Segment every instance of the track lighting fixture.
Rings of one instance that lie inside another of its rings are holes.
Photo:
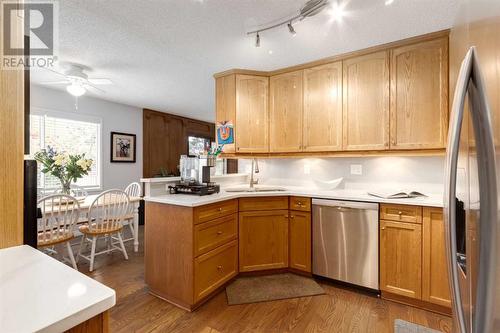
[[[287,26],[290,33],[294,36],[297,34],[293,26],[293,22],[301,21],[305,19],[316,15],[331,5],[336,4],[341,0],[308,0],[300,10],[295,14],[291,17],[289,17],[285,20],[259,27],[258,30],[247,31],[247,35],[256,34],[255,47],[260,47],[260,32],[270,30],[282,26]],[[335,10],[335,15],[340,16]]]

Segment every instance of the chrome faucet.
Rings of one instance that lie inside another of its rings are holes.
[[[255,182],[254,179],[254,173],[256,173],[256,174],[260,172],[258,164],[258,160],[255,158],[253,159],[252,160],[251,172],[250,179],[250,189],[254,189],[254,185],[257,184],[258,184],[258,178]]]

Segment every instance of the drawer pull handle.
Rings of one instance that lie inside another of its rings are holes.
[[[220,266],[217,266],[217,270],[222,271],[223,270],[223,266],[222,265],[218,265]]]
[[[217,235],[221,235],[224,233],[221,231],[217,231]]]

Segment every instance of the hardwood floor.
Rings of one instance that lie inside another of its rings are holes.
[[[324,282],[320,282],[327,294],[318,296],[245,305],[227,306],[225,292],[221,292],[193,313],[189,313],[149,294],[144,281],[144,266],[142,241],[139,253],[133,253],[131,241],[127,245],[129,260],[125,261],[119,252],[97,257],[94,272],[88,274],[88,264],[80,262],[79,270],[116,290],[117,296],[117,304],[110,312],[110,332],[190,332],[194,333],[251,332],[279,333],[288,332],[393,332],[394,320],[399,318],[445,332],[451,332],[451,319],[441,315],[383,300]],[[142,230],[141,226],[140,235],[142,240]]]

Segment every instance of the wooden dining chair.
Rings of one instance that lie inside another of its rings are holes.
[[[42,250],[51,254],[57,254],[56,246],[66,244],[69,260],[74,269],[78,268],[73,253],[70,242],[75,237],[74,228],[79,216],[79,211],[80,207],[78,201],[73,197],[62,194],[54,194],[38,200],[37,204],[42,216],[38,219],[37,224],[38,233],[37,240],[37,247]],[[62,260],[68,260],[66,257]]]
[[[135,236],[134,223],[134,209],[135,209],[133,204],[129,205],[129,210],[126,215],[124,219],[124,225],[128,225],[131,232],[131,237],[123,240],[125,242],[129,241],[133,241]],[[126,187],[124,191],[128,194],[129,198],[140,197],[141,195],[141,186],[138,182],[133,182]]]
[[[79,231],[83,234],[77,259],[82,258],[90,262],[90,266],[89,270],[93,272],[95,256],[102,254],[109,253],[116,250],[122,252],[127,261],[128,257],[122,238],[121,233],[123,227],[122,223],[129,209],[130,200],[128,194],[121,190],[113,189],[104,192],[97,196],[90,206],[88,212],[88,220],[89,222],[79,227]],[[96,253],[96,246],[98,238],[105,238],[108,242],[107,249],[101,251]],[[86,242],[91,243],[91,251],[89,256],[82,253]]]

